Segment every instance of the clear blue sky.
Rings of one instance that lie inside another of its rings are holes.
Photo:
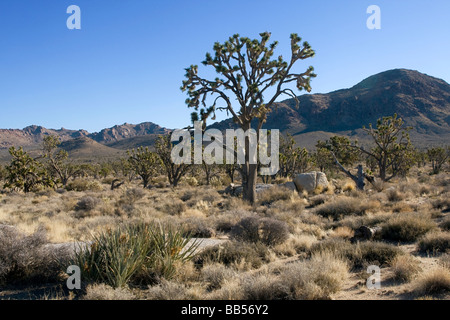
[[[224,1],[202,0],[163,1],[143,0],[120,1],[116,0],[1,0],[0,5],[0,128],[21,128],[33,124],[53,128],[84,129],[93,132],[118,124],[151,121],[169,128],[178,128],[189,124],[191,110],[185,106],[186,95],[179,89],[184,78],[184,69],[192,64],[200,64],[207,52],[211,52],[215,41],[223,42],[234,33],[254,38],[262,31],[272,31],[272,40],[279,41],[278,53],[289,59],[289,35],[294,32],[310,43],[317,56],[297,64],[298,72],[313,64],[318,77],[312,81],[313,93],[324,93],[352,86],[370,75],[393,68],[414,69],[450,82],[450,0],[419,1],[415,0],[346,0],[342,1],[266,0],[230,0]],[[370,30],[366,27],[367,7],[374,4],[381,8],[381,30]],[[81,8],[81,30],[67,30],[67,7],[73,3]]]

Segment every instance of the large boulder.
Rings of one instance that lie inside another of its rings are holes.
[[[308,192],[314,191],[316,188],[320,187],[324,188],[328,186],[328,181],[325,173],[313,171],[308,173],[297,174],[294,179],[294,182],[297,188],[297,190],[301,191],[304,190]]]

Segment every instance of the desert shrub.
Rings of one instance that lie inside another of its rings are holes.
[[[226,280],[232,278],[236,273],[234,270],[223,265],[218,263],[207,265],[202,268],[201,273],[202,280],[208,284],[208,290],[214,290],[219,289]]]
[[[444,253],[450,250],[450,232],[436,232],[425,235],[418,243],[418,248],[421,252],[428,253]]]
[[[174,215],[179,215],[184,211],[188,208],[187,207],[185,203],[179,199],[176,198],[169,201],[167,201],[161,205],[157,207],[157,209],[163,212],[173,216]]]
[[[366,201],[361,201],[361,199],[349,197],[343,197],[330,201],[318,206],[315,211],[316,214],[326,217],[330,217],[336,220],[344,216],[353,215],[363,215],[370,207]]]
[[[146,192],[144,189],[140,188],[132,188],[126,190],[124,195],[123,198],[127,200],[129,203],[133,203],[145,197],[146,193]]]
[[[284,187],[277,186],[273,186],[262,191],[258,194],[258,201],[260,205],[269,205],[276,201],[283,200],[288,200],[295,196],[295,192]]]
[[[23,234],[13,227],[7,226],[0,226],[0,284],[6,284],[42,282],[57,281],[61,270],[61,266],[68,258],[68,253],[61,249],[53,249],[45,245],[48,243],[45,230],[42,226],[36,232],[30,235]]]
[[[432,206],[434,209],[445,210],[449,210],[450,208],[450,199],[447,197],[450,195],[446,194],[446,197],[442,197],[433,201],[432,202]]]
[[[408,282],[412,280],[421,270],[418,260],[410,255],[397,255],[390,264],[392,268],[393,274],[393,278],[398,281],[404,282]]]
[[[284,222],[270,218],[260,218],[256,216],[251,216],[244,218],[231,229],[231,236],[233,239],[255,243],[261,242],[270,246],[276,245],[285,242],[289,236],[289,232],[287,224]]]
[[[252,243],[244,242],[230,241],[225,243],[206,248],[196,255],[194,262],[199,268],[206,264],[221,263],[227,266],[236,266],[242,263],[245,263],[253,268],[259,268],[264,262],[268,261],[269,253],[267,247],[260,243]]]
[[[242,288],[242,300],[286,300],[290,298],[290,289],[288,285],[277,277],[273,275],[263,273],[249,276],[244,279],[241,284]]]
[[[82,210],[86,211],[90,211],[94,209],[95,209],[96,206],[100,204],[101,200],[97,198],[90,196],[83,196],[77,203],[75,207],[75,210],[78,211],[82,211]]]
[[[158,285],[152,286],[145,292],[145,298],[148,300],[189,300],[200,299],[195,294],[190,292],[188,288],[184,284],[163,279]]]
[[[446,293],[450,292],[450,270],[443,268],[437,268],[424,274],[421,278],[416,281],[414,288],[414,292],[419,295],[433,295]]]
[[[446,216],[440,224],[441,225],[439,225],[441,229],[448,231],[450,231],[450,216]]]
[[[393,202],[397,202],[402,200],[405,198],[405,194],[396,189],[391,187],[392,188],[387,189],[386,192],[385,191],[388,201]]]
[[[200,238],[210,238],[215,236],[215,230],[207,225],[206,221],[203,219],[193,217],[182,220],[182,224],[185,236],[186,235],[190,235],[191,237]]]
[[[441,256],[439,260],[439,264],[448,269],[450,269],[450,253],[448,253],[441,255]]]
[[[103,189],[100,183],[96,181],[90,181],[83,179],[75,179],[71,181],[65,187],[67,191],[76,191],[80,192],[87,191],[100,191]]]
[[[286,242],[273,247],[273,251],[278,255],[290,256],[294,256],[296,254],[307,252],[311,248],[312,244],[316,242],[317,240],[315,236],[306,234],[302,234],[298,235],[291,235]]]
[[[339,291],[343,285],[348,276],[348,266],[346,261],[339,257],[329,252],[324,252],[316,253],[311,256],[311,259],[293,263],[286,266],[281,272],[281,282],[289,287],[290,298],[295,299],[309,300],[324,299],[329,299],[331,295]]]
[[[105,283],[115,288],[124,286],[134,277],[141,279],[146,275],[159,276],[170,278],[175,274],[175,262],[189,260],[198,246],[197,242],[190,242],[190,238],[183,238],[182,231],[160,225],[135,224],[122,226],[114,230],[109,230],[93,237],[91,247],[80,246],[75,255],[72,264],[82,266],[83,277],[89,281]]]
[[[350,266],[354,269],[359,269],[371,264],[382,266],[390,263],[394,258],[402,253],[401,249],[390,244],[373,241],[375,242],[370,241],[353,244],[340,238],[332,238],[313,244],[310,250],[310,254],[313,254],[323,252],[331,252],[337,256],[341,256],[350,262]]]
[[[315,207],[324,203],[328,200],[329,196],[327,195],[321,194],[319,195],[313,196],[308,199],[309,205],[311,207]]]
[[[105,284],[101,283],[102,284],[91,284],[86,287],[86,291],[85,295],[81,298],[84,300],[135,300],[136,298],[131,291],[127,288],[114,288]]]
[[[422,236],[428,232],[436,228],[436,224],[432,221],[430,217],[426,215],[418,213],[409,213],[405,214],[397,214],[382,225],[381,233],[381,237],[386,240],[410,242],[415,241]]]

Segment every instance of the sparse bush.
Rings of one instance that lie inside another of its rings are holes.
[[[243,293],[242,300],[286,300],[290,298],[290,289],[287,283],[282,281],[277,277],[273,275],[262,273],[264,274],[260,274],[252,275],[244,279],[241,284]]]
[[[157,207],[157,209],[170,215],[180,215],[181,213],[187,209],[187,207],[185,203],[179,199],[175,198],[176,199],[172,199]]]
[[[94,209],[101,201],[100,199],[90,196],[83,196],[77,203],[75,210],[78,211],[84,210],[85,211],[90,211]]]
[[[321,194],[319,195],[313,196],[308,199],[310,208],[311,207],[315,207],[324,203],[328,200],[329,196],[327,195]]]
[[[146,292],[146,299],[151,300],[192,300],[200,298],[189,292],[189,289],[183,284],[162,279],[161,283],[155,286],[150,287]]]
[[[75,179],[67,183],[66,187],[65,187],[67,191],[76,191],[80,192],[87,191],[100,191],[103,189],[99,182],[95,181],[90,181],[82,179]]]
[[[439,225],[441,229],[448,231],[450,231],[450,216],[446,216],[440,224],[441,225]]]
[[[443,268],[437,268],[431,271],[430,271],[425,274],[415,283],[414,292],[419,295],[433,295],[447,293],[450,291],[450,270]]]
[[[215,230],[208,226],[206,223],[204,219],[202,219],[191,217],[193,218],[188,218],[183,221],[182,223],[184,231],[184,234],[189,235],[192,237],[199,238],[210,238],[215,236]]]
[[[421,252],[428,253],[444,253],[450,250],[450,232],[436,232],[425,235],[418,243],[418,248]]]
[[[326,251],[313,254],[310,260],[297,262],[287,265],[281,272],[281,279],[284,284],[289,287],[290,294],[290,298],[295,299],[311,300],[324,299],[329,299],[331,295],[339,291],[344,283],[348,276],[348,266],[345,261],[332,253]]]
[[[440,265],[441,265],[446,268],[450,270],[450,253],[447,253],[442,255],[441,256],[439,261]]]
[[[342,197],[325,203],[317,207],[315,211],[316,214],[326,217],[330,217],[336,220],[344,216],[351,215],[361,215],[365,214],[366,210],[370,209],[371,203],[369,203],[360,199],[349,197]]]
[[[363,242],[355,244],[351,244],[350,242],[337,238],[331,238],[331,239],[318,242],[312,245],[310,252],[312,254],[323,252],[329,252],[333,253],[337,256],[342,256],[348,260],[353,269],[360,269],[367,265],[375,264],[380,266],[388,264],[397,256],[403,253],[398,247],[386,243],[371,241]]]
[[[397,255],[391,262],[392,270],[394,274],[394,279],[398,281],[404,282],[408,282],[412,280],[421,270],[419,263],[415,258],[410,255]]]
[[[102,284],[94,284],[88,285],[86,289],[86,294],[81,298],[84,300],[135,300],[136,298],[130,290],[126,288],[114,288],[105,284],[101,283]]]
[[[391,187],[392,188],[390,188],[386,190],[386,194],[388,201],[393,202],[397,202],[402,200],[405,199],[405,194],[396,189]]]
[[[208,285],[208,290],[215,290],[220,288],[224,282],[226,280],[231,278],[235,275],[235,271],[223,265],[218,263],[207,265],[202,268],[201,273],[202,278]]]
[[[281,221],[269,218],[260,218],[256,216],[251,216],[242,219],[237,225],[232,228],[231,233],[231,237],[236,240],[240,240],[255,243],[261,242],[269,246],[272,246],[286,241],[289,236],[289,231],[286,223]]]
[[[6,226],[0,226],[0,284],[30,283],[37,282],[57,281],[60,275],[60,264],[64,262],[68,257],[67,252],[46,247],[48,242],[44,228],[40,228],[34,233],[28,236],[19,232],[14,227]]]
[[[281,200],[288,200],[297,195],[293,191],[288,189],[284,187],[277,186],[273,186],[264,190],[258,194],[258,202],[262,205],[269,205],[273,203],[274,202]]]
[[[418,213],[409,213],[405,214],[398,214],[390,219],[385,223],[383,224],[381,232],[381,237],[386,240],[399,241],[410,242],[415,241],[428,232],[436,228],[436,224],[432,221],[430,217],[426,215]]]
[[[242,263],[244,263],[253,268],[257,268],[267,261],[269,252],[266,246],[260,243],[254,243],[232,241],[206,248],[197,255],[194,261],[197,266],[201,267],[205,264],[217,263],[221,263],[227,266],[236,266]]]

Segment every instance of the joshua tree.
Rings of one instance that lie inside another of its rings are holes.
[[[177,186],[180,180],[187,172],[192,165],[186,164],[175,164],[172,160],[171,155],[172,145],[170,135],[160,135],[156,141],[155,146],[156,152],[160,159],[165,170],[170,183],[173,187]]]
[[[198,65],[192,65],[186,69],[186,79],[181,87],[182,91],[187,91],[186,105],[198,111],[200,107],[201,121],[205,121],[211,115],[214,120],[216,110],[223,110],[232,115],[233,120],[245,131],[251,129],[253,119],[257,119],[256,133],[258,134],[269,113],[272,109],[276,100],[283,93],[292,96],[299,103],[292,89],[287,88],[283,85],[295,82],[297,89],[311,91],[310,79],[316,76],[313,72],[313,67],[309,67],[304,73],[297,73],[292,70],[294,65],[297,61],[313,57],[315,53],[307,42],[300,44],[301,38],[296,34],[291,34],[291,59],[285,62],[282,56],[272,60],[277,42],[268,44],[271,35],[268,31],[260,34],[261,39],[252,39],[235,34],[222,44],[218,43],[213,44],[214,56],[207,52],[203,65],[212,67],[220,75],[211,81],[198,75]],[[250,163],[250,141],[247,135],[245,141],[245,162],[240,169],[243,185],[243,198],[253,203],[256,199],[257,164]],[[212,98],[211,104],[207,105],[207,98],[210,94]],[[236,99],[237,104],[233,104]]]
[[[139,148],[126,151],[129,157],[128,161],[132,170],[139,176],[143,179],[143,187],[147,188],[149,182],[152,176],[156,174],[158,167],[161,163],[159,158],[157,154],[153,152],[149,151],[148,147],[139,147]]]
[[[6,179],[5,188],[16,189],[22,190],[27,193],[31,191],[37,186],[41,185],[45,187],[54,187],[54,182],[49,175],[44,166],[33,158],[21,148],[10,147],[9,152],[12,157],[11,163],[6,168]]]
[[[57,136],[50,135],[45,137],[43,141],[43,146],[42,148],[43,152],[42,157],[47,159],[47,166],[49,171],[56,175],[59,180],[63,186],[66,186],[70,178],[76,176],[79,172],[79,167],[73,164],[65,162],[68,158],[68,153],[64,150],[58,148],[61,143]]]
[[[427,152],[428,159],[431,161],[432,167],[432,174],[438,174],[441,170],[442,166],[446,163],[450,156],[450,148],[448,147],[445,149],[441,147],[433,147],[435,148],[428,149]]]
[[[400,173],[408,169],[403,166],[407,163],[410,164],[411,154],[415,151],[410,141],[408,131],[410,128],[405,127],[402,119],[397,117],[397,113],[393,115],[395,116],[385,117],[377,120],[377,127],[374,129],[370,123],[369,128],[363,128],[371,137],[375,144],[375,146],[370,151],[366,150],[362,147],[358,147],[362,152],[376,160],[379,171],[379,176],[382,181],[388,181]],[[391,176],[387,176],[389,168]]]

